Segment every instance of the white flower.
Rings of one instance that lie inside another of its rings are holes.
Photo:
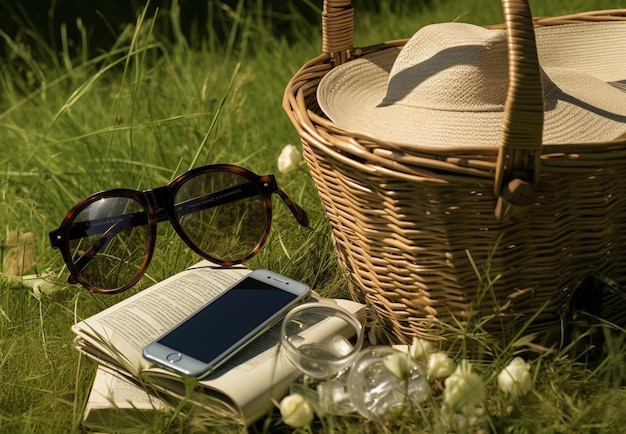
[[[501,371],[497,378],[499,388],[504,392],[513,396],[520,396],[532,389],[532,381],[530,373],[530,365],[521,358],[520,357],[516,357]]]
[[[418,359],[422,358],[426,359],[432,351],[432,346],[430,342],[426,340],[417,337],[413,337],[412,343],[409,349],[409,352],[413,358]]]
[[[49,296],[59,291],[64,289],[64,287],[55,284],[46,280],[42,279],[36,279],[32,284],[33,295],[38,299],[40,299],[42,295]]]
[[[301,428],[309,425],[313,419],[313,411],[301,394],[294,393],[284,397],[280,403],[279,407],[282,419],[284,423],[294,428]]]
[[[278,170],[283,173],[291,171],[297,168],[303,160],[303,158],[296,146],[289,144],[282,149],[277,161]]]
[[[454,370],[454,364],[448,355],[444,352],[433,352],[428,357],[427,366],[428,378],[430,379],[446,377],[452,374]]]
[[[31,288],[36,299],[40,300],[43,295],[50,296],[56,292],[65,289],[65,287],[56,284],[49,281],[50,276],[47,274],[42,274],[41,276],[33,275],[22,276],[21,283],[23,286]]]
[[[410,368],[407,353],[395,352],[384,357],[383,362],[384,366],[397,378],[401,381],[406,381],[410,374]]]
[[[477,374],[472,372],[471,364],[466,360],[462,360],[456,369],[454,373],[445,380],[444,399],[444,404],[449,408],[454,410],[463,408],[467,406],[471,406],[481,404],[484,399],[484,386],[482,380]]]

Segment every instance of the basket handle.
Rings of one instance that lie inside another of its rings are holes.
[[[541,157],[544,105],[541,72],[538,59],[532,15],[527,0],[502,0],[507,36],[509,72],[509,84],[505,107],[497,161],[494,187],[498,200],[495,212],[497,218],[503,220],[519,214],[520,210],[534,202],[534,189],[538,182]]]
[[[348,60],[349,54],[353,47],[354,15],[354,10],[351,4],[351,0],[324,0],[322,15],[322,53],[330,55],[336,65],[343,63]]]
[[[541,157],[544,106],[540,67],[536,47],[534,27],[531,11],[527,0],[502,0],[507,36],[509,72],[509,85],[505,107],[496,168],[494,189],[498,199],[495,211],[496,217],[501,220],[520,214],[520,210],[532,203],[534,199],[534,189],[538,182]],[[353,47],[354,13],[350,0],[324,0],[322,16],[322,51],[333,59],[334,66],[348,61]]]

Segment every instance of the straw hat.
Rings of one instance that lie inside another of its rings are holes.
[[[443,23],[423,27],[401,48],[384,49],[358,58],[334,68],[319,83],[317,97],[321,109],[337,125],[352,131],[373,136],[379,140],[424,146],[484,148],[498,145],[508,82],[508,67],[506,32],[463,23]],[[541,65],[545,107],[543,142],[552,144],[598,142],[614,139],[626,133],[626,26],[615,23],[592,23],[545,27],[536,29],[537,49]]]

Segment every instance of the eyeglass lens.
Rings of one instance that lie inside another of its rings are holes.
[[[172,222],[181,236],[192,248],[211,259],[223,262],[239,262],[252,254],[265,237],[269,218],[262,193],[256,183],[236,172],[224,171],[209,171],[199,173],[180,184],[173,193],[173,209]],[[144,271],[150,254],[151,230],[148,224],[148,212],[142,204],[131,197],[102,197],[90,203],[77,213],[71,224],[73,235],[69,241],[69,254],[84,280],[94,287],[109,290],[123,287]],[[159,212],[158,220],[166,220],[165,215]]]
[[[250,255],[263,238],[268,217],[260,190],[246,178],[235,172],[218,171],[202,173],[184,182],[175,193],[174,198],[176,219],[180,228],[191,244],[212,257],[221,261],[238,261]],[[191,213],[189,207],[185,205],[191,205]]]
[[[82,277],[93,286],[97,288],[109,289],[121,287],[132,280],[139,272],[148,254],[148,244],[150,240],[150,230],[147,224],[147,212],[142,204],[131,198],[123,197],[106,197],[90,203],[77,214],[72,223],[72,227],[85,227],[84,232],[79,237],[69,240],[69,250],[75,264],[80,271]],[[136,222],[130,222],[133,218]]]

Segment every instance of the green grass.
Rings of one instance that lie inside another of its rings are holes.
[[[12,247],[8,233],[33,233],[36,265],[25,274],[49,273],[63,283],[67,276],[59,253],[49,247],[47,232],[57,227],[75,201],[93,192],[113,187],[146,188],[162,185],[191,167],[220,162],[242,165],[260,174],[276,173],[281,187],[310,213],[313,230],[301,229],[277,200],[271,240],[249,267],[270,269],[307,282],[325,296],[347,296],[347,287],[333,255],[330,231],[313,184],[305,168],[286,174],[277,173],[276,159],[283,146],[300,140],[281,108],[282,90],[300,65],[320,53],[319,29],[293,12],[289,34],[274,33],[262,0],[255,9],[227,9],[229,32],[222,44],[209,34],[203,43],[191,48],[176,29],[176,15],[160,10],[156,17],[140,16],[136,25],[121,30],[117,43],[108,51],[89,58],[81,40],[74,50],[53,51],[43,37],[24,27],[32,42],[28,45],[0,33],[11,54],[0,63],[0,253],[4,257]],[[139,287],[117,296],[96,296],[77,286],[37,299],[28,287],[5,275],[0,276],[0,432],[81,432],[80,417],[96,365],[77,354],[72,345],[71,325],[144,287],[177,272],[198,260],[165,224],[159,231],[157,249],[147,276]],[[541,354],[532,360],[535,391],[515,402],[498,392],[494,379],[509,353],[500,354],[494,360],[477,364],[477,369],[486,380],[490,426],[498,432],[616,432],[626,425],[623,403],[626,397],[623,329],[607,336],[609,350],[594,364],[566,349],[556,354]],[[357,9],[355,45],[363,45],[410,36],[420,25],[456,19],[485,25],[503,21],[499,2],[480,0],[433,0],[430,7],[411,7],[401,2],[382,2],[377,12]],[[419,429],[442,431],[435,408],[429,422],[415,414],[389,421],[385,426],[352,417],[318,421],[313,429],[329,432],[414,432]],[[531,1],[536,16],[619,7],[621,2],[606,0],[555,2]],[[189,432],[191,422],[180,416],[141,420],[135,431]],[[288,430],[276,420],[261,421],[253,430]],[[166,22],[173,31],[174,39],[164,37]]]

